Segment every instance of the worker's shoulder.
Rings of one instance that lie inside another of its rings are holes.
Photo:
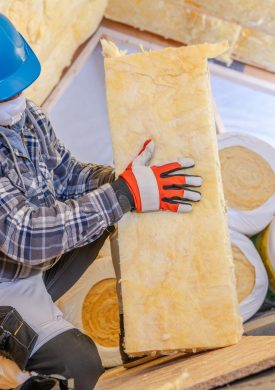
[[[41,107],[36,105],[33,101],[32,101],[28,99],[27,100],[26,102],[28,111],[31,113],[45,137],[51,141],[54,137],[52,126],[51,126],[48,118],[46,114]],[[30,120],[30,124],[32,124],[31,122]]]
[[[28,110],[29,110],[36,120],[40,120],[38,119],[45,121],[47,120],[47,118],[46,114],[41,107],[37,105],[32,101],[28,99],[26,101]]]

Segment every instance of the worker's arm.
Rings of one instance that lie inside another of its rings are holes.
[[[87,240],[93,241],[99,237],[107,227],[113,225],[122,217],[123,213],[112,188],[110,184],[106,184],[98,189],[81,196],[77,200],[57,201],[53,206],[47,207],[33,207],[23,193],[13,185],[9,179],[0,174],[0,248],[7,256],[30,266],[42,265],[59,256],[63,253],[83,244]]]

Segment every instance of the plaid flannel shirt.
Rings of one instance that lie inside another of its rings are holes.
[[[110,183],[115,178],[111,167],[93,164],[86,164],[78,162],[57,138],[50,123],[41,109],[28,100],[26,116],[19,129],[17,124],[10,129],[1,127],[0,132],[0,248],[0,282],[9,281],[27,277],[50,268],[56,263],[63,253],[96,240],[108,226],[115,224],[121,218],[123,214]],[[36,122],[36,127],[30,117],[30,113]],[[17,169],[14,161],[16,157]]]

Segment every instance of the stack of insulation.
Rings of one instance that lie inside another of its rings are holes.
[[[57,1],[53,0],[1,0],[0,5],[0,12],[4,13],[14,23],[16,27],[29,43],[41,62],[42,66],[42,71],[41,75],[38,79],[27,91],[26,95],[40,105],[49,94],[53,88],[58,82],[64,68],[68,66],[76,49],[96,30],[102,18],[105,9],[107,5],[107,0],[61,0]]]
[[[231,237],[237,277],[237,284],[243,298],[239,295],[241,312],[245,321],[258,311],[265,298],[268,286],[267,274],[263,264],[263,261],[268,271],[272,270],[271,263],[258,246],[259,254],[248,237],[259,233],[270,223],[275,212],[275,151],[272,146],[257,138],[245,134],[226,132],[218,136],[218,142],[224,193],[228,208],[228,220],[231,231]],[[272,280],[272,272],[268,274]]]
[[[230,49],[226,56],[220,58],[230,64],[231,58],[275,72],[275,0],[241,0],[163,0],[109,0],[105,16],[110,19],[124,23],[186,44],[196,44],[206,42],[214,43],[226,39],[230,44]]]

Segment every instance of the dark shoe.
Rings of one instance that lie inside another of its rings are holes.
[[[64,377],[55,375],[53,376],[46,376],[36,375],[38,376],[34,376],[29,379],[24,383],[15,389],[16,390],[74,390],[74,383],[73,379],[66,380]]]

